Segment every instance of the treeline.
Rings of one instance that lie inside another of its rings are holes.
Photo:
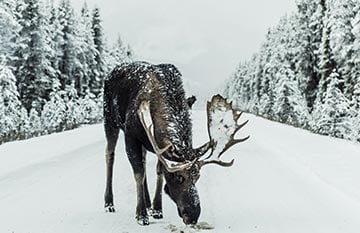
[[[99,8],[90,10],[85,3],[80,12],[76,12],[68,0],[61,0],[56,4],[51,0],[3,0],[0,5],[0,144],[7,141],[21,139],[75,128],[81,124],[99,122],[102,118],[102,88],[103,80],[109,70],[122,63],[132,61],[132,52],[129,46],[123,44],[120,37],[114,45],[109,46],[104,35]]]
[[[356,0],[297,0],[297,12],[290,15],[284,16],[276,27],[269,30],[259,52],[249,61],[241,63],[225,87],[225,94],[234,101],[238,108],[270,119],[310,130],[315,133],[336,137],[360,141],[360,2]]]

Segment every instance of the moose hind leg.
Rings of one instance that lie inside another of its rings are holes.
[[[156,189],[154,198],[153,202],[152,217],[156,219],[161,219],[163,218],[162,205],[162,195],[163,179],[162,166],[160,161],[158,161],[157,166],[157,178]]]
[[[112,128],[105,126],[105,131],[107,140],[106,155],[106,185],[104,198],[105,204],[105,211],[108,212],[115,212],[114,204],[113,199],[112,182],[113,176],[113,172],[114,156],[117,139],[118,139],[119,129],[113,128]]]
[[[142,146],[140,142],[133,138],[125,136],[126,151],[133,170],[136,183],[137,195],[136,219],[140,225],[149,225],[149,218],[147,213],[146,204],[146,200],[145,191],[148,189],[145,189],[146,180],[145,175],[145,159]]]

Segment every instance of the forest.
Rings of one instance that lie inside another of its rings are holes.
[[[98,122],[102,119],[102,86],[103,80],[107,73],[118,64],[131,61],[134,53],[129,46],[123,43],[120,36],[114,45],[109,45],[104,32],[99,8],[89,9],[85,2],[80,12],[76,12],[69,0],[62,0],[58,2],[53,0],[6,0],[0,2],[0,140],[0,144],[8,141],[28,138],[75,128],[82,124],[86,124]]]
[[[356,141],[360,141],[360,2],[356,0],[296,0],[297,11],[284,16],[275,27],[269,29],[259,51],[249,60],[241,62],[227,83],[224,92],[227,97],[231,98],[236,106],[240,109],[268,119],[306,129],[314,133]]]

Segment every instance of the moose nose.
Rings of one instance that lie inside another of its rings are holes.
[[[183,222],[187,225],[191,224],[194,225],[198,222],[197,221],[195,218],[195,220],[190,218],[191,217],[185,216],[183,218]]]

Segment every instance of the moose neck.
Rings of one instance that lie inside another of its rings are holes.
[[[164,147],[169,140],[175,148],[176,155],[180,155],[180,160],[187,160],[191,159],[192,145],[192,126],[190,118],[189,108],[186,101],[185,94],[181,81],[181,79],[175,79],[170,82],[165,82],[164,78],[169,78],[158,75],[151,75],[146,84],[144,90],[145,95],[151,94],[148,96],[151,100],[151,113],[154,125],[154,132],[155,138],[159,146]],[[168,158],[168,159],[177,161],[179,158]]]

